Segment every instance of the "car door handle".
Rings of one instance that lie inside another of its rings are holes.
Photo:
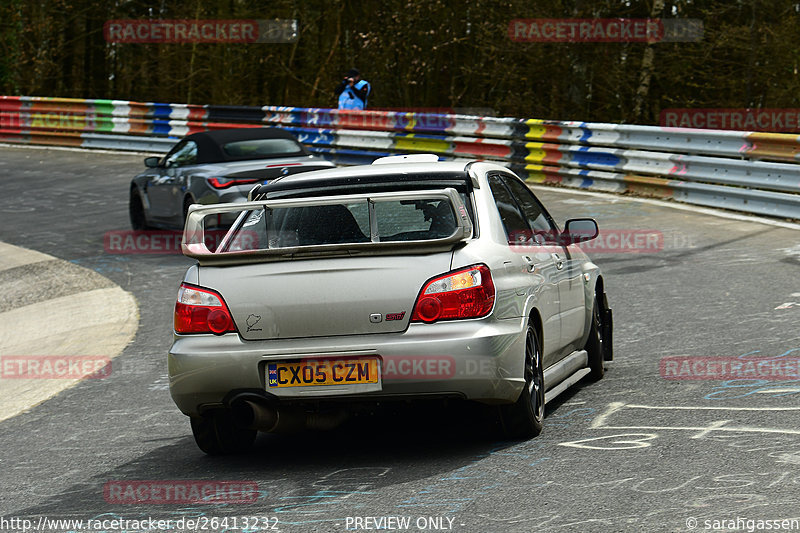
[[[556,264],[556,268],[559,270],[563,269],[564,265],[564,261],[563,260],[559,255],[558,253],[552,253],[551,255]]]
[[[528,273],[529,272],[534,272],[536,267],[535,266],[535,262],[531,257],[527,256],[523,256],[523,259],[526,264]]]

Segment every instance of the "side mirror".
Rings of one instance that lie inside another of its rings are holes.
[[[160,162],[160,158],[155,156],[150,156],[152,157],[147,157],[144,159],[144,163],[147,168],[156,168],[158,167]]]
[[[561,242],[565,245],[574,244],[595,239],[599,234],[599,230],[596,220],[589,218],[568,219],[565,224],[565,228],[560,237]]]

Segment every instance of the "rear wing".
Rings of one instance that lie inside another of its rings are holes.
[[[460,194],[453,187],[439,190],[405,191],[289,199],[263,200],[206,206],[194,205],[189,208],[181,246],[184,255],[198,260],[201,265],[229,265],[258,262],[355,255],[420,254],[450,250],[473,235],[473,226]],[[429,231],[411,231],[390,236],[380,234],[387,221],[379,218],[380,214],[395,207],[411,211],[418,210],[430,224]],[[213,251],[207,245],[206,218],[211,217],[212,226],[223,218],[229,219],[238,214],[233,225]],[[346,219],[334,217],[346,207],[359,214],[360,223],[347,211]],[[302,230],[324,233],[325,237],[301,235]],[[437,215],[446,222],[433,231]]]

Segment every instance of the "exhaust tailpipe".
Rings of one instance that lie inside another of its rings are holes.
[[[268,432],[287,433],[299,431],[303,429],[323,430],[330,430],[336,428],[350,417],[344,409],[328,412],[316,412],[308,413],[302,410],[294,409],[278,409],[267,404],[249,400],[241,400],[232,404],[232,414],[237,425],[244,428]]]
[[[249,400],[243,400],[233,404],[231,409],[235,421],[238,426],[248,429],[254,429],[262,431],[272,431],[274,427],[278,424],[279,418],[278,412],[275,408],[257,403]]]

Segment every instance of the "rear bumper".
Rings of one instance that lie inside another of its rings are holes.
[[[404,333],[263,341],[244,341],[235,333],[220,336],[208,335],[176,335],[168,357],[171,396],[180,410],[191,417],[208,409],[226,406],[226,401],[241,391],[262,393],[266,402],[277,404],[284,402],[316,402],[322,400],[339,400],[370,402],[401,398],[456,397],[486,402],[503,403],[516,401],[523,385],[524,325],[522,320],[472,320],[431,324],[411,324]],[[321,358],[344,358],[350,356],[376,356],[381,362],[382,381],[380,390],[367,392],[329,386],[312,388],[272,389],[266,386],[266,362]]]

